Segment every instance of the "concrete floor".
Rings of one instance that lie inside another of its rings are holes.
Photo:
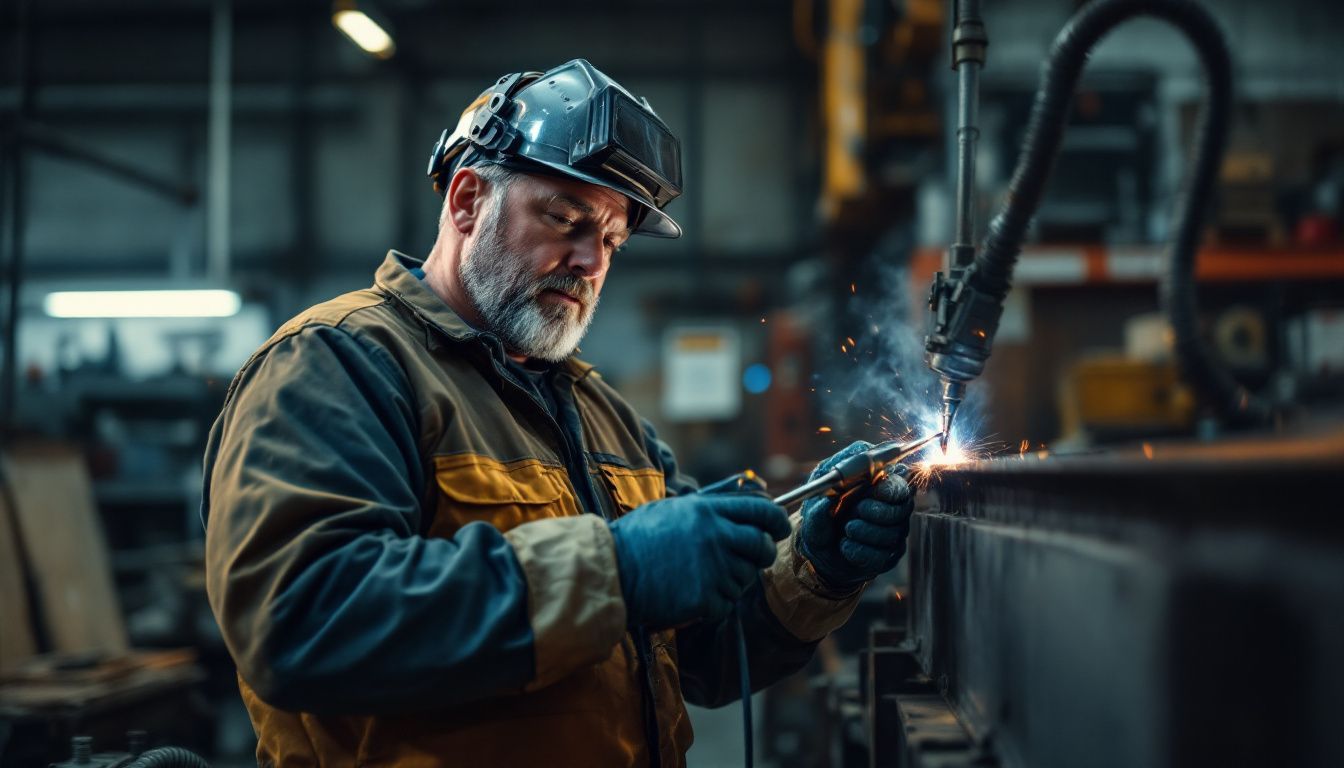
[[[740,768],[744,760],[741,706],[736,703],[713,710],[688,705],[696,739],[687,755],[688,767],[693,768]],[[224,754],[215,756],[211,763],[215,768],[245,768],[255,765],[251,727],[244,709],[239,701],[236,706],[221,707],[219,714],[221,725],[219,737]],[[755,750],[760,751],[759,718],[764,704],[760,693],[753,697],[753,713],[758,733]],[[771,764],[758,758],[754,761],[756,768],[771,768]]]
[[[692,706],[688,707],[695,735],[694,742],[687,755],[688,768],[740,768],[744,763],[744,748],[742,726],[742,713],[740,703],[735,703],[718,709],[708,709]],[[762,694],[757,694],[752,699],[753,726],[757,734],[755,745],[756,757],[754,764],[755,768],[769,768],[773,764],[762,761],[759,757],[761,742],[759,734],[760,714],[764,705]]]

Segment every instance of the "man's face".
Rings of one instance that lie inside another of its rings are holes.
[[[511,352],[552,362],[562,360],[573,352],[592,321],[611,257],[629,236],[629,201],[625,196],[602,187],[559,177],[518,175],[503,196],[494,196],[482,217],[479,233],[459,263],[460,278],[466,293],[488,329],[498,335]]]

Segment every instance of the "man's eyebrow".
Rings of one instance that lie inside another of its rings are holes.
[[[594,209],[586,203],[567,194],[557,192],[552,195],[550,203],[561,202],[586,214],[591,215]]]
[[[558,202],[565,204],[578,210],[587,215],[592,215],[595,209],[590,205],[574,197],[562,192],[557,192],[552,194],[550,201],[551,204]],[[628,236],[633,232],[633,227],[628,226],[616,232]]]

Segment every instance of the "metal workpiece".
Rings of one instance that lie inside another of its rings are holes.
[[[943,472],[911,519],[908,651],[961,728],[963,739],[1006,767],[1033,766],[1344,765],[1344,653],[1344,517],[1339,512],[1344,486],[1344,427],[1312,436],[1249,439],[1217,444],[1159,444],[1074,456],[1032,454],[977,462]],[[909,710],[874,727],[904,734],[911,726]],[[873,765],[934,765],[908,757],[875,754]],[[936,708],[938,701],[926,697],[910,704]]]
[[[1337,513],[1344,495],[1344,425],[1324,424],[1315,432],[1287,436],[1255,435],[1209,443],[1189,442],[1144,443],[1126,448],[1073,453],[1032,452],[976,462],[942,471],[935,487],[940,513],[996,522],[1013,523],[1049,520],[1052,525],[1081,530],[1127,530],[1140,523],[1169,527],[1178,525],[1271,530],[1316,541],[1330,541],[1344,545],[1344,514]]]
[[[869,631],[869,642],[865,653],[861,654],[861,693],[864,704],[870,767],[879,768],[997,768],[1000,764],[984,740],[977,742],[960,723],[955,712],[942,694],[939,683],[924,673],[918,662],[918,645],[902,627],[872,626]]]

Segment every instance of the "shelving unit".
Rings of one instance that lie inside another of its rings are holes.
[[[1057,286],[1114,283],[1151,283],[1159,280],[1165,268],[1166,256],[1160,246],[1110,246],[1099,244],[1033,246],[1024,250],[1014,275],[1014,284],[1026,286]],[[1344,245],[1325,248],[1237,248],[1217,246],[1201,250],[1196,261],[1197,279],[1210,282],[1237,282],[1330,279],[1344,279]],[[921,287],[929,284],[934,273],[942,269],[944,251],[934,248],[920,248],[912,255],[910,275],[912,285]]]

